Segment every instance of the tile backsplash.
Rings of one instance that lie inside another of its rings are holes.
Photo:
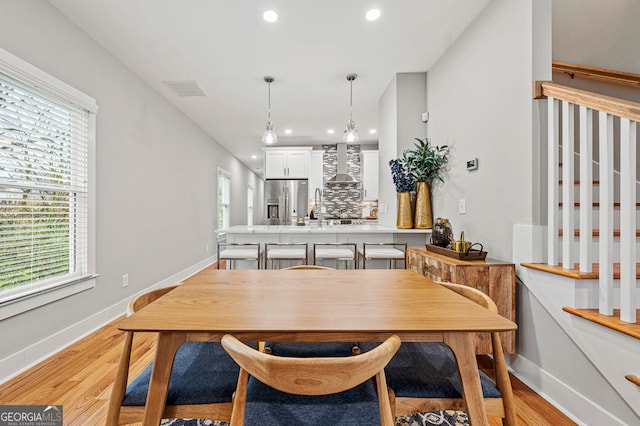
[[[361,160],[360,153],[361,149],[360,145],[349,144],[347,147],[347,173],[353,177],[358,182],[350,183],[327,183],[337,173],[337,150],[336,145],[323,145],[323,205],[325,209],[325,219],[345,217],[350,218],[357,218],[367,216],[375,203],[361,201]],[[314,200],[310,200],[310,208],[314,208]]]

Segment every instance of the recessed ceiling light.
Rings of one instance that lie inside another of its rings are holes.
[[[329,134],[334,134],[335,132],[335,130],[333,129],[328,129],[327,132]]]
[[[381,11],[378,9],[371,9],[367,11],[365,15],[365,19],[369,21],[374,21],[380,18],[381,14]]]
[[[285,129],[284,132],[286,134],[292,134],[292,130],[290,129]]]
[[[270,10],[268,10],[263,13],[263,19],[267,22],[272,23],[277,21],[278,19],[278,15],[276,11]]]
[[[377,130],[375,129],[370,129],[369,132],[369,134],[376,134],[377,132]]]
[[[252,155],[251,158],[253,159],[257,159],[257,155]]]

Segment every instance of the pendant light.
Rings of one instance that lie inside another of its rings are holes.
[[[271,121],[270,110],[270,86],[273,81],[274,83],[274,78],[270,76],[265,76],[264,80],[268,85],[268,119],[266,125],[266,129],[262,137],[262,142],[265,144],[273,144],[277,142],[277,136],[273,129],[273,125]]]
[[[357,74],[348,74],[346,78],[350,83],[350,119],[347,124],[347,127],[343,135],[343,142],[352,143],[357,142],[359,138],[357,129],[355,128],[355,124],[352,118],[352,89],[353,81],[357,78]]]

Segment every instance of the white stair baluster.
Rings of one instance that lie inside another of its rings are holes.
[[[579,260],[580,264],[579,268],[581,272],[592,272],[591,248],[593,229],[592,219],[593,203],[593,178],[592,161],[593,133],[592,110],[580,105],[579,110],[579,130],[580,152],[580,167],[579,192],[580,196],[579,219],[580,232],[579,247]]]
[[[614,193],[614,158],[613,154],[614,138],[614,131],[613,116],[603,112],[599,112],[599,178],[600,182],[599,191],[599,228],[600,232],[599,243],[599,313],[605,315],[613,315],[614,302],[613,297],[613,231]]]
[[[631,323],[636,323],[636,218],[635,214],[636,192],[636,123],[624,118],[620,118],[620,206],[621,223],[620,232],[620,320]]]
[[[563,229],[562,250],[562,266],[566,269],[574,269],[574,264],[572,258],[572,250],[574,235],[574,219],[573,215],[574,201],[574,187],[573,182],[575,178],[574,171],[574,105],[563,101],[562,106],[562,151],[563,155],[562,162],[562,178],[563,182],[562,189],[562,201],[563,205],[562,216]]]
[[[558,265],[558,243],[559,239],[558,235],[559,223],[559,193],[558,184],[559,174],[558,170],[559,162],[559,143],[558,139],[559,125],[559,101],[549,96],[547,102],[548,124],[548,149],[548,231],[547,242],[548,240],[547,260],[547,264],[555,266]]]

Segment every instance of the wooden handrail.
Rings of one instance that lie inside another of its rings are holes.
[[[560,62],[552,62],[552,71],[567,73],[571,78],[578,76],[595,79],[605,80],[612,82],[628,85],[635,86],[636,88],[640,87],[640,74],[629,73],[625,72],[599,68]]]
[[[640,377],[633,375],[626,375],[625,378],[635,385],[640,386]]]
[[[570,87],[551,82],[546,82],[536,81],[534,85],[534,99],[542,99],[550,97],[586,107],[635,121],[640,121],[640,103],[630,101]]]

